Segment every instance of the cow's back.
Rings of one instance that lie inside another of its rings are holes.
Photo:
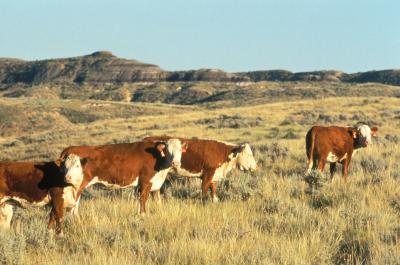
[[[330,152],[340,157],[348,153],[349,156],[353,151],[353,139],[347,127],[329,126],[331,127],[315,126],[308,131],[306,138],[306,146],[308,158],[310,158],[311,153],[315,157],[323,156],[326,157]]]
[[[193,167],[209,168],[217,168],[222,164],[228,161],[230,153],[235,146],[228,145],[224,143],[213,140],[188,140],[188,149],[186,153],[182,157],[182,166],[185,168],[190,166]]]
[[[178,137],[162,136],[153,136],[144,138],[144,140],[149,141],[166,141],[172,138],[176,138],[187,143],[188,145],[186,152],[182,154],[181,167],[186,170],[193,173],[198,173],[205,169],[213,169],[217,168],[222,164],[228,161],[229,155],[236,146],[228,144],[218,141],[214,140],[202,139],[187,139]]]
[[[114,183],[123,186],[128,185],[137,177],[145,165],[148,170],[154,170],[156,167],[156,163],[153,145],[147,142],[136,142],[134,143],[113,144],[96,146],[73,146],[66,148],[61,154],[61,158],[68,154],[74,154],[79,156],[82,158],[88,158],[88,159],[84,167],[84,176],[88,181],[97,176],[100,180],[104,180],[110,183]]]

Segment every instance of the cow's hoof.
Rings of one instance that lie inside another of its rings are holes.
[[[215,196],[212,198],[212,202],[215,203],[219,202],[219,200],[217,196]]]

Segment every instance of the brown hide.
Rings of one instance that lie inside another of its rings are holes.
[[[216,169],[224,163],[229,161],[229,155],[238,152],[240,148],[239,146],[228,145],[219,141],[198,139],[186,139],[177,137],[161,136],[145,137],[145,141],[164,141],[173,138],[177,138],[187,143],[188,145],[185,153],[182,153],[181,168],[191,173],[196,174],[203,173],[200,177],[202,180],[202,190],[203,198],[207,198],[208,189],[211,189],[212,199],[216,194],[216,183],[212,181]]]
[[[74,154],[79,156],[80,158],[87,159],[86,163],[83,167],[84,179],[78,193],[78,197],[87,186],[92,179],[96,177],[101,181],[116,185],[123,187],[130,185],[138,178],[140,194],[140,209],[141,213],[145,213],[145,204],[152,185],[150,181],[157,172],[161,170],[169,167],[168,158],[162,157],[157,147],[162,143],[145,142],[141,141],[142,142],[103,145],[99,146],[74,146],[66,148],[61,154],[61,159],[69,154]]]
[[[345,178],[347,178],[349,164],[354,150],[356,146],[355,140],[357,136],[357,132],[355,128],[349,127],[340,127],[334,126],[328,127],[318,126],[314,126],[307,132],[306,139],[306,149],[308,160],[308,168],[318,169],[321,173],[324,169],[329,153],[331,153],[338,158],[338,162],[343,164],[343,168],[342,173]],[[336,170],[336,162],[330,162],[331,178]]]
[[[32,202],[32,204],[41,202],[49,195],[53,205],[53,207],[49,224],[49,228],[53,228],[55,221],[57,234],[63,233],[61,225],[63,214],[63,188],[67,186],[62,176],[59,171],[59,168],[55,162],[39,162],[35,163],[29,162],[0,162],[0,200],[6,197],[14,197],[25,200],[28,204]],[[10,199],[3,203],[21,205],[17,201]]]

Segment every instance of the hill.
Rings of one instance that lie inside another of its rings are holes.
[[[119,58],[107,51],[98,51],[89,55],[76,57],[33,61],[25,61],[17,59],[5,58],[0,58],[0,83],[4,88],[4,85],[14,85],[18,83],[30,84],[57,83],[79,84],[86,83],[92,84],[103,83],[125,83],[148,82],[196,82],[200,81],[211,82],[247,82],[270,81],[297,81],[363,83],[370,82],[395,85],[400,85],[400,70],[393,70],[371,71],[359,73],[349,74],[338,71],[320,71],[293,73],[289,71],[281,70],[257,71],[233,73],[228,73],[222,70],[214,69],[203,69],[184,71],[166,71],[155,65],[127,59]]]

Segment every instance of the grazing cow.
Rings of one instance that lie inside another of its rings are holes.
[[[155,190],[159,190],[164,182],[168,172],[172,166],[179,167],[182,154],[185,144],[182,145],[181,141],[177,139],[171,139],[164,142],[154,142],[143,141],[132,143],[113,144],[97,146],[74,146],[66,148],[61,154],[60,159],[72,153],[88,160],[84,167],[82,168],[83,172],[77,171],[70,175],[83,173],[84,179],[80,187],[76,198],[77,203],[73,211],[74,215],[77,213],[81,191],[94,184],[101,184],[107,188],[120,188],[135,187],[139,185],[140,198],[139,209],[139,213],[144,214],[146,210],[145,205],[149,192]]]
[[[245,144],[237,145],[224,143],[214,140],[192,139],[186,139],[178,138],[188,143],[188,147],[186,151],[182,156],[181,167],[176,169],[177,173],[183,176],[192,177],[198,177],[202,179],[202,198],[206,200],[208,191],[210,189],[213,202],[217,202],[218,198],[216,194],[217,182],[226,177],[227,173],[235,167],[241,170],[256,170],[257,166],[254,156],[249,144]],[[152,141],[166,140],[172,138],[168,136],[156,136],[154,137],[147,137],[143,140]]]
[[[377,130],[376,126],[371,129],[368,125],[359,125],[355,127],[341,127],[333,126],[329,127],[317,126],[312,127],[307,133],[306,138],[306,151],[308,159],[308,172],[312,169],[316,169],[321,172],[324,170],[326,162],[330,162],[330,171],[331,179],[336,169],[336,163],[338,162],[343,165],[342,174],[346,181],[347,180],[348,168],[352,157],[357,149],[365,147],[372,143],[372,137],[377,136]]]
[[[63,209],[73,207],[75,203],[74,198],[83,179],[83,175],[76,174],[73,178],[67,173],[68,178],[64,178],[60,171],[69,172],[71,168],[75,170],[79,169],[84,162],[74,155],[69,155],[64,160],[55,162],[39,162],[35,163],[29,162],[0,162],[0,226],[9,230],[13,212],[13,206],[18,206],[24,208],[31,206],[43,206],[51,202],[52,204],[52,209],[48,226],[49,229],[55,229],[57,235],[62,235]]]

